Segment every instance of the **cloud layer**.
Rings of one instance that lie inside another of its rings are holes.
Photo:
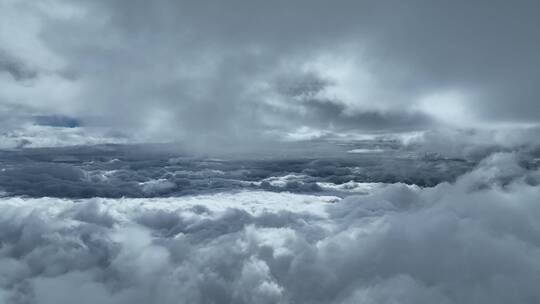
[[[107,145],[15,150],[0,152],[0,190],[9,195],[25,195],[33,197],[47,196],[77,198],[104,197],[141,197],[172,196],[245,189],[276,191],[289,191],[299,193],[322,193],[332,190],[340,197],[355,189],[360,191],[365,183],[389,183],[400,182],[425,186],[433,186],[444,181],[451,181],[472,168],[478,160],[437,156],[426,157],[421,153],[415,152],[413,145],[406,147],[392,141],[376,141],[352,142],[338,146],[334,143],[322,141],[298,144],[294,143],[276,147],[274,151],[266,151],[259,155],[248,154],[248,156],[225,154],[203,156],[179,153],[176,145]],[[351,151],[360,151],[368,153],[348,153]]]
[[[70,303],[76,300],[83,303],[336,303],[498,303],[537,303],[540,297],[536,283],[540,278],[540,228],[537,223],[540,171],[523,168],[515,153],[498,153],[482,161],[476,169],[461,177],[454,183],[443,183],[433,188],[421,188],[398,183],[340,200],[336,197],[250,191],[231,194],[192,196],[182,198],[69,200],[54,198],[2,198],[0,217],[0,299],[6,303]]]
[[[52,0],[40,3],[12,0],[3,2],[0,59],[0,103],[27,107],[38,114],[53,115],[72,115],[87,124],[121,129],[128,134],[154,140],[182,140],[196,146],[218,146],[223,142],[236,142],[247,146],[270,140],[276,135],[303,127],[334,131],[390,131],[421,130],[444,125],[461,126],[538,123],[538,92],[540,42],[538,38],[538,2],[525,0],[510,4],[505,1],[492,1],[472,4],[468,1],[413,1],[405,4],[400,1],[275,1],[270,4],[262,1],[161,1],[154,3],[139,1],[96,1],[92,2]]]

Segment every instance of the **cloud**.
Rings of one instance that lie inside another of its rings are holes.
[[[363,192],[370,184],[400,182],[425,186],[433,186],[444,181],[451,181],[475,166],[475,160],[436,158],[432,159],[414,151],[415,146],[390,145],[376,154],[359,154],[349,153],[356,145],[337,146],[331,142],[292,143],[274,146],[274,150],[264,151],[257,155],[251,154],[246,157],[237,154],[225,153],[204,157],[181,152],[177,145],[164,144],[158,145],[104,145],[87,146],[88,140],[94,138],[76,128],[62,128],[58,135],[59,143],[81,141],[79,146],[48,148],[32,148],[44,139],[41,132],[33,136],[17,136],[16,140],[27,139],[26,148],[0,152],[2,167],[0,171],[0,190],[9,195],[24,195],[34,197],[50,196],[76,198],[105,197],[135,197],[176,196],[247,189],[252,190],[261,189],[278,192],[313,193],[333,192],[333,195],[344,196],[354,191]],[[363,141],[359,147],[371,149],[378,148],[385,143],[377,141]],[[31,130],[46,131],[55,127],[33,126]],[[394,158],[395,154],[404,153],[405,148],[410,155],[406,158]],[[95,137],[97,144],[105,138]],[[50,143],[53,138],[48,138],[46,142]],[[110,137],[119,140],[123,138]]]
[[[424,132],[418,133],[412,136],[403,136],[396,139],[402,143],[405,150],[409,149],[429,153],[433,153],[443,157],[471,159],[480,160],[495,152],[516,152],[529,154],[533,157],[538,157],[540,145],[540,138],[538,134],[539,127],[535,126],[522,127],[508,126],[493,130],[484,128],[480,129],[476,129],[468,128],[455,130],[443,129],[434,129]]]
[[[513,128],[496,131],[475,129],[450,131],[443,129],[409,135],[405,134],[382,134],[368,139],[354,140],[335,138],[320,140],[276,144],[270,149],[253,153],[241,154],[224,151],[202,156],[175,144],[99,145],[109,139],[121,142],[128,140],[114,135],[105,137],[90,133],[78,127],[68,128],[41,126],[30,126],[25,133],[3,135],[9,148],[26,147],[0,152],[3,167],[0,171],[0,190],[9,195],[48,196],[78,198],[103,197],[130,197],[177,196],[247,189],[281,192],[286,191],[297,193],[331,193],[340,197],[346,196],[353,192],[362,192],[371,185],[400,182],[420,186],[433,186],[446,181],[452,182],[459,176],[470,170],[488,156],[496,152],[513,153],[518,161],[520,170],[537,168],[540,151],[537,128]],[[75,143],[79,146],[48,148],[34,148],[47,145],[59,145]],[[351,151],[374,152],[378,153],[351,153]],[[510,173],[516,170],[507,168]]]
[[[32,67],[39,75],[30,86],[23,86],[15,80],[6,79],[0,101],[29,106],[42,115],[71,115],[90,125],[96,124],[154,140],[181,140],[197,147],[218,149],[224,142],[246,147],[260,145],[301,127],[318,128],[333,131],[354,130],[358,132],[377,130],[381,132],[430,129],[434,126],[474,127],[480,124],[538,123],[537,56],[540,44],[535,34],[538,27],[537,3],[527,0],[511,6],[503,1],[475,4],[460,0],[451,3],[414,1],[405,5],[398,1],[375,3],[367,1],[308,1],[264,3],[260,1],[202,2],[163,1],[153,4],[132,1],[98,2],[49,1],[46,5],[8,1],[3,6],[2,54],[17,54],[17,64],[4,60],[9,75],[23,75],[23,67]]]
[[[54,124],[73,124],[77,122],[69,119],[66,120],[60,119],[56,121],[47,116],[36,119],[35,117],[17,117],[7,122],[6,131],[0,133],[0,150],[10,150],[24,148],[35,148],[54,147],[75,146],[109,144],[118,144],[137,141],[120,133],[115,133],[103,128],[96,128],[76,127],[72,125],[66,127],[62,126],[54,126]]]
[[[32,70],[28,67],[24,65],[24,63],[4,53],[0,52],[0,72],[6,72],[10,74],[16,81],[20,81],[37,77],[37,72]]]
[[[507,168],[521,168],[515,154],[495,154],[453,183],[443,183],[431,188],[421,188],[398,183],[374,189],[363,195],[352,195],[338,201],[334,197],[252,191],[170,198],[134,199],[89,199],[72,201],[68,199],[7,197],[2,198],[0,218],[0,266],[0,294],[5,303],[70,303],[77,297],[84,297],[81,301],[111,303],[203,303],[207,302],[270,303],[389,303],[398,301],[404,303],[535,303],[540,297],[535,284],[538,280],[539,227],[536,223],[540,210],[537,206],[538,186],[540,171],[520,169],[509,175]],[[483,188],[474,187],[479,183],[487,183]]]

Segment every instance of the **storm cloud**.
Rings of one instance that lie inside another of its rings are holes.
[[[196,1],[163,1],[150,3],[143,1],[49,1],[38,4],[24,1],[8,1],[2,4],[2,68],[12,79],[4,79],[5,92],[0,97],[0,101],[29,105],[43,115],[70,115],[90,125],[99,125],[122,130],[128,134],[154,140],[178,140],[205,146],[217,145],[221,142],[246,143],[274,137],[303,127],[333,131],[356,130],[400,131],[423,130],[439,126],[467,126],[538,123],[540,92],[537,88],[540,46],[536,1],[483,1],[472,3],[468,1],[312,1]],[[23,88],[19,80],[40,75],[31,85]],[[56,87],[41,101],[36,100],[44,87]]]
[[[540,34],[540,1],[339,0],[232,0],[228,1],[124,0],[1,0],[0,5],[0,304],[127,303],[374,303],[540,303],[540,204]]]

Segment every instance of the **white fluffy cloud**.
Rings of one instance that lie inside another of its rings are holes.
[[[250,191],[170,198],[140,199],[87,199],[81,200],[11,197],[2,198],[0,218],[0,297],[4,303],[182,303],[524,303],[537,303],[540,297],[536,284],[540,279],[540,227],[537,222],[540,212],[538,203],[540,171],[521,168],[517,154],[500,152],[484,160],[475,170],[462,176],[454,183],[443,183],[431,189],[395,184],[370,189],[365,195],[352,195],[341,200],[336,197]]]

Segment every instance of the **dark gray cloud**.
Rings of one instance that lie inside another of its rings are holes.
[[[10,74],[16,81],[20,81],[25,80],[36,78],[38,76],[38,72],[25,65],[23,61],[19,60],[0,50],[0,72],[6,72]]]
[[[475,126],[480,123],[538,123],[538,93],[537,87],[540,46],[538,35],[538,4],[534,1],[521,1],[511,4],[505,1],[481,1],[473,4],[467,1],[416,1],[404,3],[400,1],[275,1],[268,3],[261,1],[161,1],[150,3],[143,1],[115,1],[81,2],[53,1],[48,5],[23,4],[6,6],[12,14],[27,14],[36,20],[35,41],[56,59],[54,67],[47,70],[66,71],[75,76],[61,81],[72,96],[58,111],[122,130],[130,134],[151,136],[152,140],[173,139],[187,140],[198,146],[219,146],[222,142],[254,143],[272,134],[289,132],[301,127],[318,128],[334,131],[350,130],[363,131],[375,129],[385,131],[430,129],[439,124]],[[35,61],[29,54],[23,53],[21,66],[26,66],[24,60]],[[12,49],[19,45],[7,38],[6,45]],[[38,104],[38,108],[51,112],[48,104]],[[19,6],[32,9],[15,10]]]
[[[361,190],[357,183],[403,183],[421,186],[434,186],[442,182],[451,181],[469,170],[490,154],[499,152],[516,153],[519,157],[523,168],[537,168],[540,155],[540,141],[537,128],[517,130],[483,131],[473,129],[457,131],[440,130],[420,133],[410,138],[383,135],[367,140],[319,140],[274,144],[272,149],[264,148],[258,151],[250,150],[243,154],[224,148],[219,152],[201,154],[175,144],[107,145],[46,148],[28,148],[20,150],[0,151],[0,190],[9,195],[45,196],[77,198],[102,197],[134,197],[179,196],[246,189],[301,193],[330,193],[339,196],[349,195],[351,190]]]
[[[255,158],[242,158],[229,154],[216,155],[222,159],[178,154],[174,151],[178,146],[164,145],[157,147],[158,151],[152,152],[151,147],[125,145],[70,148],[28,149],[18,151],[0,152],[0,190],[9,195],[21,195],[35,197],[44,196],[78,198],[103,197],[146,197],[187,195],[246,189],[250,190],[285,191],[300,193],[323,193],[332,191],[339,196],[348,195],[347,186],[354,190],[358,183],[389,183],[400,182],[425,186],[433,186],[444,181],[451,181],[473,167],[476,162],[463,159],[427,158],[421,153],[415,153],[412,146],[406,148],[411,156],[404,158],[395,158],[403,152],[403,147],[393,142],[383,142],[371,141],[335,147],[335,143],[319,142],[303,143],[298,151],[294,151],[291,146],[275,147],[277,151],[289,151],[288,155],[279,157],[269,150]],[[357,149],[383,149],[375,154],[359,154],[346,152]],[[306,154],[305,150],[311,150],[311,155]]]

